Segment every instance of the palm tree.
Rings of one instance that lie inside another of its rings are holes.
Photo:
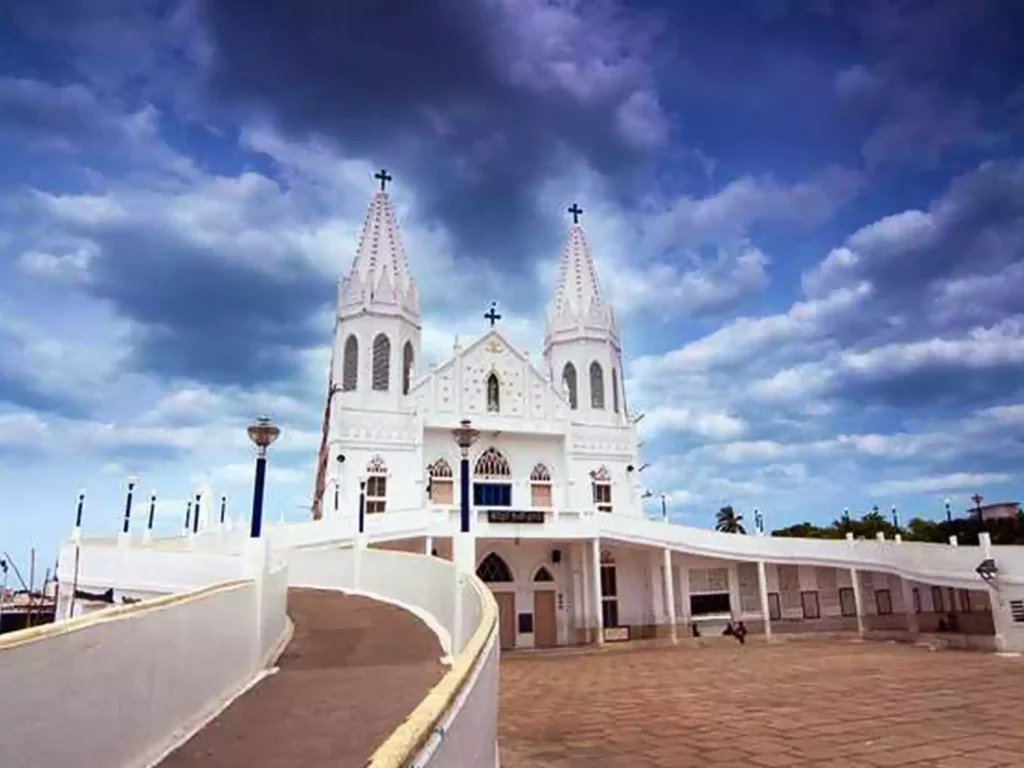
[[[741,522],[743,518],[743,515],[738,515],[731,505],[726,505],[721,508],[717,514],[716,530],[721,532],[746,534],[745,529]]]

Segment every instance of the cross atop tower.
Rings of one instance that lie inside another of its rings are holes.
[[[493,329],[496,321],[501,319],[502,315],[496,312],[496,302],[492,302],[490,308],[488,312],[484,314],[484,318],[490,321],[490,325]]]
[[[578,205],[579,204],[574,203],[567,211],[573,216],[573,221],[574,225],[578,223],[579,216],[584,212]]]
[[[381,191],[385,191],[387,183],[393,180],[392,176],[388,174],[386,170],[382,168],[378,173],[374,174],[374,178],[380,180]]]

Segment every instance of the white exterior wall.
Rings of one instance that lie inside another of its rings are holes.
[[[627,416],[625,412],[620,352],[606,334],[600,333],[591,338],[584,337],[566,341],[554,341],[546,352],[545,359],[553,382],[558,392],[564,393],[562,379],[565,365],[571,362],[576,370],[578,407],[570,414],[574,422],[596,425],[621,426],[627,424]],[[590,365],[596,361],[601,365],[604,379],[604,408],[593,408],[590,375]],[[611,372],[614,368],[617,372],[619,413],[615,413]]]

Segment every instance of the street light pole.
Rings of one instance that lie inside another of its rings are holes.
[[[195,512],[193,520],[193,533],[196,534],[198,533],[199,525],[199,519],[201,494],[197,493],[195,497],[195,506],[194,508]]]
[[[133,477],[128,479],[128,489],[126,499],[122,533],[127,534],[129,533],[130,523],[130,519],[133,497],[133,491],[137,481],[136,478]]]
[[[156,500],[156,491],[154,490],[151,494],[147,523],[147,527],[145,535],[145,539],[148,541],[152,539],[152,532],[154,524]]]
[[[225,522],[226,514],[226,509],[227,497],[222,495],[220,511],[219,520],[220,525],[223,526]]]
[[[365,526],[365,499],[366,479],[361,478],[359,481],[360,491],[358,510],[358,532],[361,536],[364,532]]]
[[[951,500],[947,497],[944,502],[946,518],[947,523],[951,523],[952,521],[951,504]]]
[[[461,457],[460,464],[460,532],[465,534],[470,532],[470,508],[469,495],[470,491],[469,470],[469,449],[479,437],[479,431],[471,426],[470,420],[465,419],[460,422],[460,427],[453,430],[453,435],[460,450]]]
[[[662,518],[664,522],[668,522],[667,504],[666,495],[665,493],[660,494],[662,510]]]
[[[84,491],[80,491],[77,503],[75,525],[73,531],[73,539],[77,541],[81,539],[81,531],[84,505],[85,493]]]
[[[255,473],[250,537],[255,539],[261,536],[267,458],[267,448],[280,436],[280,429],[272,423],[268,416],[260,416],[253,424],[249,426],[247,432],[250,439],[257,447],[257,456]]]

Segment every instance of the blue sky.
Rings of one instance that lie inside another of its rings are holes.
[[[678,521],[709,526],[721,501],[764,509],[769,525],[833,520],[842,510],[897,505],[903,515],[939,516],[946,496],[961,510],[976,491],[992,501],[1021,498],[1024,460],[1024,57],[1011,35],[1022,23],[1017,3],[773,1],[664,4],[522,0],[318,3],[82,0],[15,4],[0,31],[0,545],[22,560],[32,544],[48,559],[71,526],[77,489],[87,488],[86,530],[115,531],[129,473],[166,500],[158,526],[176,529],[195,483],[208,480],[235,516],[248,512],[252,454],[243,429],[257,412],[271,412],[284,431],[272,454],[268,516],[301,519],[307,514],[325,385],[334,283],[349,266],[377,167],[390,169],[411,268],[422,289],[425,357],[443,360],[455,336],[480,334],[488,302],[498,300],[505,334],[538,352],[570,202],[581,203],[588,239],[623,326],[629,404],[643,419],[646,486],[669,495]]]

